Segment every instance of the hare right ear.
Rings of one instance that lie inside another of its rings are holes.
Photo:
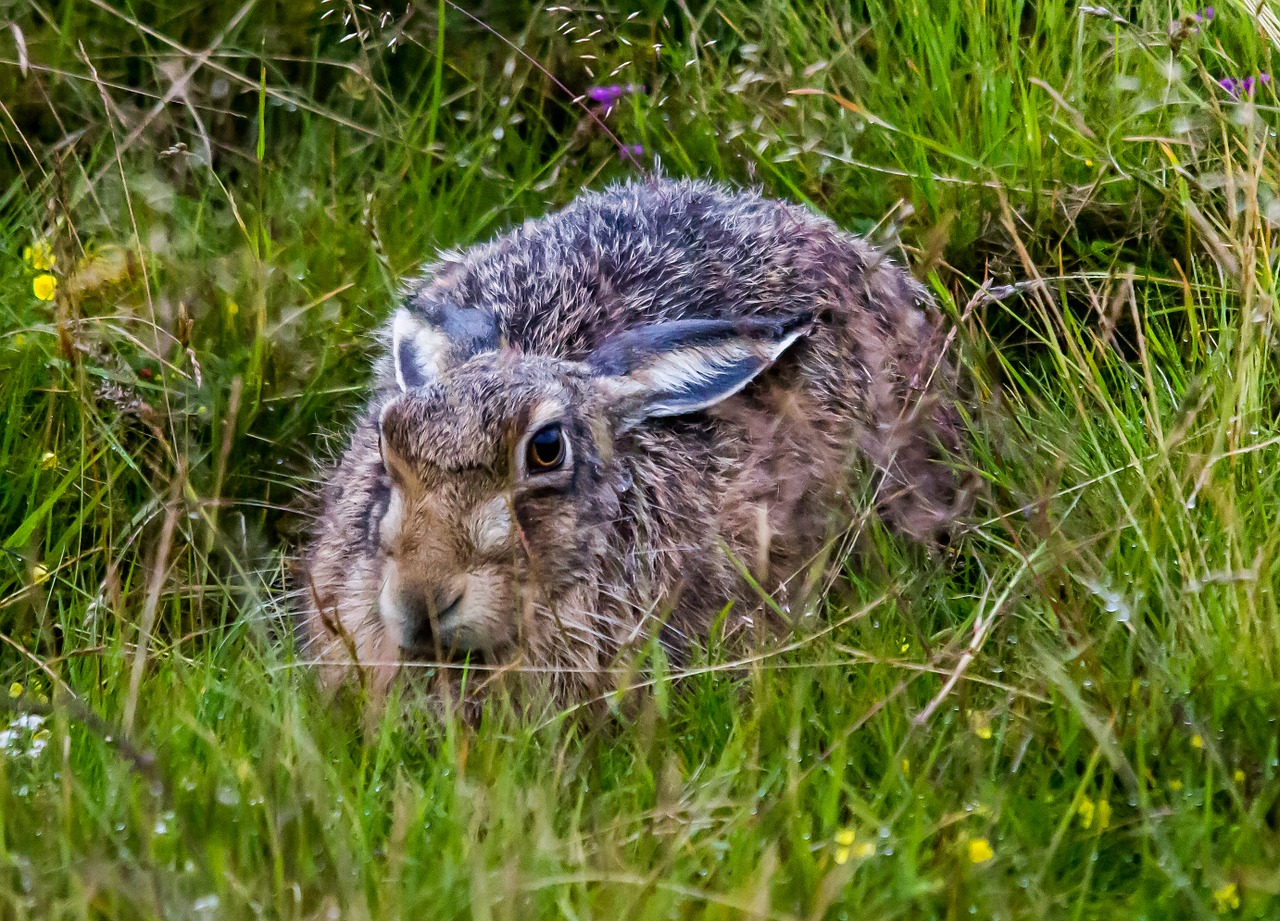
[[[480,352],[498,348],[497,324],[491,312],[478,308],[462,308],[445,305],[422,310],[403,307],[398,310],[392,323],[392,353],[396,380],[402,392],[425,386],[449,369]]]
[[[735,394],[776,361],[794,343],[811,330],[813,319],[809,313],[781,319],[745,318],[737,320],[683,320],[663,322],[622,331],[610,337],[587,359],[599,386],[614,405],[624,430],[646,418],[679,415],[703,410]]]

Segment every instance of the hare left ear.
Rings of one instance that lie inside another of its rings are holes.
[[[477,308],[461,308],[448,305],[434,307],[425,311],[414,308],[403,307],[398,310],[392,323],[392,353],[396,380],[402,392],[424,386],[449,369],[480,352],[498,348],[497,324],[491,312]]]
[[[671,321],[625,331],[609,338],[586,360],[604,389],[621,405],[624,428],[635,424],[644,418],[681,415],[705,409],[737,393],[812,328],[812,316],[808,313],[784,319],[702,320]]]

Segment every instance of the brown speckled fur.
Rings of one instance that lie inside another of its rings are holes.
[[[372,400],[328,484],[324,509],[309,557],[307,628],[318,656],[336,676],[349,672],[353,656],[379,688],[396,676],[402,654],[379,612],[388,552],[396,556],[400,582],[427,593],[464,571],[485,601],[489,662],[531,674],[563,704],[589,700],[612,689],[621,654],[657,634],[677,656],[702,640],[729,604],[725,632],[742,632],[760,618],[760,597],[739,567],[784,604],[796,602],[808,567],[852,512],[844,498],[853,468],[874,474],[879,511],[901,532],[929,542],[944,532],[963,503],[949,455],[959,450],[951,370],[940,357],[942,335],[924,289],[878,252],[807,209],[701,182],[649,180],[584,195],[564,210],[465,251],[447,253],[412,286],[405,305],[426,316],[444,305],[477,308],[496,318],[498,348],[462,344],[449,353],[441,380],[402,395],[390,356],[380,362]],[[623,432],[584,364],[609,335],[662,320],[752,317],[783,321],[801,312],[813,315],[813,327],[743,390],[702,412],[648,420]],[[550,494],[514,490],[511,456],[534,407],[549,401],[564,407],[563,427],[575,454],[571,484]],[[517,540],[497,555],[480,553],[466,535],[468,511],[498,495],[511,502]],[[399,503],[393,534],[382,523],[394,494]],[[382,454],[402,473],[400,487],[391,482]]]

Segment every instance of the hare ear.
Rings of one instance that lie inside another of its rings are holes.
[[[782,320],[748,319],[734,321],[706,320],[671,321],[625,331],[608,338],[588,359],[588,364],[600,379],[603,387],[622,408],[625,428],[647,417],[680,415],[705,409],[735,394],[774,362],[785,350],[812,328],[812,317],[806,314]]]
[[[497,323],[491,313],[483,309],[440,306],[425,311],[415,306],[415,310],[404,306],[398,310],[392,324],[392,353],[396,380],[402,391],[424,386],[452,367],[480,352],[498,348]]]
[[[405,391],[418,387],[439,376],[443,368],[448,343],[433,325],[422,320],[405,307],[396,312],[392,327],[392,350],[396,380],[401,390]]]

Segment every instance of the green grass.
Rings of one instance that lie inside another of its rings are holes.
[[[1066,3],[714,3],[475,8],[491,33],[446,3],[420,3],[388,20],[343,3],[128,2],[0,3],[0,132],[0,695],[8,703],[0,764],[0,918],[1163,918],[1280,915],[1280,560],[1280,378],[1276,367],[1274,230],[1280,214],[1274,83],[1234,99],[1215,81],[1272,71],[1272,45],[1242,3],[1171,39],[1169,21],[1192,10],[1157,2],[1117,8],[1122,23]],[[378,721],[349,698],[326,699],[289,644],[284,588],[306,524],[316,460],[334,451],[367,377],[371,338],[403,278],[438,248],[467,244],[570,201],[580,189],[640,172],[569,94],[602,82],[646,85],[602,119],[621,143],[644,145],[641,166],[748,183],[809,203],[901,253],[959,326],[954,350],[972,386],[970,425],[983,494],[971,529],[938,561],[868,524],[819,624],[783,650],[658,676],[606,725],[495,704],[478,726],[427,720],[393,706]],[[56,300],[40,301],[24,248],[46,237],[56,253]],[[39,744],[14,720],[44,715]]]

